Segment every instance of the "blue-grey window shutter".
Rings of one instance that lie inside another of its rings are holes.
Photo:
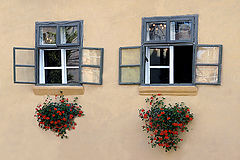
[[[35,48],[30,48],[14,47],[13,50],[13,68],[14,74],[13,72],[14,79],[14,83],[33,84],[37,83],[36,82],[36,52]]]
[[[196,46],[195,57],[195,76],[194,80],[195,84],[204,85],[220,85],[221,83],[221,78],[222,58],[222,45],[201,45],[201,44]]]
[[[136,46],[132,47],[123,47],[119,48],[119,84],[140,84],[141,66],[141,47],[139,46]]]
[[[104,49],[102,48],[82,47],[84,48],[80,48],[80,56],[79,60],[80,60],[79,66],[80,70],[79,69],[80,75],[80,83],[83,84],[91,84],[100,85],[102,84],[103,66]]]

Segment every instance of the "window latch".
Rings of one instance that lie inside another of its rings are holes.
[[[147,57],[145,55],[145,61],[148,62],[149,61]]]

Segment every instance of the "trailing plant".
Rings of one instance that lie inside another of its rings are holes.
[[[190,112],[190,108],[187,106],[185,106],[183,102],[179,103],[175,103],[175,105],[168,104],[170,105],[166,106],[164,102],[165,98],[164,97],[160,97],[159,98],[160,94],[157,95],[153,95],[152,97],[145,99],[147,104],[148,106],[149,104],[149,109],[139,109],[139,116],[145,123],[146,124],[141,127],[143,127],[143,131],[145,131],[150,134],[148,137],[149,138],[149,142],[148,143],[153,147],[159,146],[165,149],[166,152],[172,150],[173,148],[176,152],[178,146],[176,145],[181,141],[183,141],[183,139],[179,138],[181,132],[187,132],[189,131],[187,127],[188,123],[193,120],[193,113]]]
[[[51,130],[49,131],[53,131],[56,135],[56,136],[60,136],[62,138],[68,138],[66,130],[74,130],[76,125],[78,125],[74,121],[76,117],[80,117],[84,116],[84,114],[82,110],[82,106],[80,105],[76,102],[78,98],[76,96],[73,101],[74,102],[70,102],[60,91],[61,95],[55,95],[55,98],[53,99],[48,96],[43,104],[38,105],[36,108],[35,115],[34,115],[37,119],[39,127],[46,131]]]

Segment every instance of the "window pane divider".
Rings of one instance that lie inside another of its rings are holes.
[[[44,69],[62,69],[62,67],[44,67]]]
[[[45,75],[44,60],[44,50],[42,49],[40,49],[39,54],[39,83],[41,84],[45,84]]]
[[[67,78],[66,63],[66,49],[61,49],[61,62],[62,76],[62,84],[67,84]]]
[[[101,68],[101,66],[99,65],[81,65],[81,67],[90,67],[97,68]]]
[[[67,69],[78,69],[80,67],[78,66],[66,66]]]
[[[120,67],[139,67],[140,65],[141,64],[138,64],[134,65],[120,65]]]
[[[149,61],[145,61],[145,84],[150,84],[150,52],[149,47],[146,47],[146,57],[148,60]]]
[[[35,65],[15,65],[15,67],[35,67]]]
[[[149,66],[149,68],[170,68],[170,66]]]
[[[196,66],[219,66],[219,64],[201,64],[203,63],[199,64],[196,63]]]
[[[169,58],[170,56],[169,62],[170,66],[169,73],[169,82],[170,84],[174,84],[174,47],[172,46],[170,46],[169,50],[170,48],[169,52],[170,54]]]

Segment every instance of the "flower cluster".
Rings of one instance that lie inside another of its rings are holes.
[[[139,116],[145,123],[144,127],[143,125],[143,130],[151,134],[148,137],[150,141],[149,143],[154,147],[159,146],[165,148],[166,152],[171,150],[172,148],[176,151],[178,142],[182,141],[184,140],[179,138],[179,134],[182,132],[188,131],[188,130],[187,126],[189,122],[193,120],[193,115],[190,111],[189,107],[185,106],[183,102],[179,104],[180,103],[175,103],[175,105],[168,104],[170,106],[166,106],[164,102],[165,98],[164,97],[160,98],[160,94],[158,94],[146,99],[146,104],[150,104],[150,108],[146,110],[142,108],[143,109],[139,109]]]
[[[69,102],[68,98],[65,98],[64,95],[55,95],[55,97],[54,101],[48,96],[43,104],[38,105],[36,108],[35,115],[34,115],[37,119],[39,127],[46,131],[50,130],[57,134],[56,135],[61,137],[62,138],[67,138],[66,131],[67,130],[75,129],[76,124],[77,125],[74,121],[75,117],[80,117],[84,116],[84,114],[82,110],[82,107],[76,103],[77,97],[75,97],[73,102]]]

